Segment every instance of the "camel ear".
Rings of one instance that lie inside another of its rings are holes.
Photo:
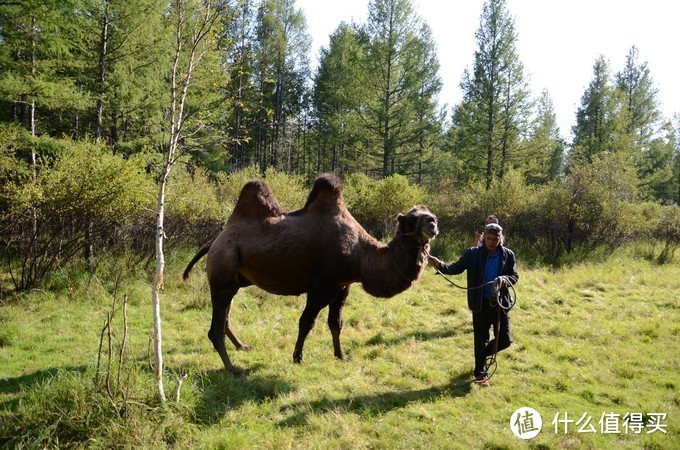
[[[401,233],[405,232],[405,224],[407,217],[402,214],[398,214],[397,219],[397,230],[395,230],[399,233]]]

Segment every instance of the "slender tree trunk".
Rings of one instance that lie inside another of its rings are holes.
[[[99,63],[98,86],[99,95],[97,101],[97,107],[95,133],[95,137],[98,142],[102,136],[103,115],[104,105],[103,97],[104,93],[104,85],[106,78],[106,62],[109,27],[109,12],[110,4],[108,0],[104,1],[104,8],[102,20],[102,24],[100,48]]]
[[[156,230],[156,269],[152,292],[153,341],[154,356],[155,362],[155,373],[160,396],[162,401],[166,400],[163,383],[163,365],[162,342],[162,335],[160,311],[160,292],[163,286],[164,269],[165,265],[164,252],[163,246],[165,237],[164,226],[165,200],[166,187],[168,176],[172,167],[172,164],[166,164],[165,171],[160,183],[157,208],[158,207]]]
[[[386,81],[385,92],[384,111],[385,117],[383,135],[383,176],[387,177],[390,173],[389,165],[393,149],[391,148],[390,139],[390,96],[391,72],[392,68],[391,53],[388,59]]]
[[[275,95],[274,117],[271,160],[272,167],[278,169],[280,146],[282,138],[281,133],[283,113],[283,84],[281,70],[277,70],[278,75],[276,80]]]
[[[152,291],[153,328],[154,334],[155,371],[160,397],[164,402],[166,398],[163,385],[163,372],[162,339],[160,309],[160,294],[163,284],[164,269],[165,263],[163,246],[165,237],[164,224],[165,205],[167,185],[172,168],[178,157],[185,116],[185,104],[189,88],[192,83],[192,75],[197,63],[200,59],[199,47],[206,38],[212,26],[217,20],[219,16],[217,12],[212,9],[213,2],[209,1],[203,4],[202,18],[193,31],[188,50],[183,49],[186,5],[185,0],[174,0],[177,14],[175,53],[171,72],[170,103],[169,113],[170,121],[170,128],[168,144],[164,154],[164,166],[160,182],[157,205],[158,209],[156,228],[156,271]],[[180,68],[180,61],[184,51],[186,53],[186,66]]]
[[[244,95],[244,78],[243,74],[244,56],[245,51],[243,45],[241,48],[240,62],[241,70],[239,70],[237,91],[235,100],[238,106],[235,108],[234,129],[234,151],[231,157],[232,162],[235,167],[240,168],[245,167],[245,156],[243,153],[243,146],[241,136],[242,114],[243,110],[241,105],[245,104]]]
[[[486,190],[488,191],[491,186],[492,176],[493,174],[492,170],[493,168],[492,164],[493,158],[493,122],[494,118],[493,111],[493,102],[490,102],[490,110],[488,114],[488,118],[487,141],[487,149],[486,182]]]
[[[32,18],[32,26],[31,37],[32,35],[31,52],[31,73],[34,78],[35,76],[36,68],[36,19]],[[31,136],[35,138],[36,134],[35,99],[32,99],[30,103],[29,112],[29,124]],[[33,182],[37,183],[37,155],[35,151],[35,146],[31,144],[31,164],[32,168]],[[37,211],[33,207],[32,214],[32,225],[33,239],[35,240],[37,236]]]

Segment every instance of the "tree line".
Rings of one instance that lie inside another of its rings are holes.
[[[594,62],[592,78],[577,110],[572,143],[562,138],[549,92],[531,93],[516,47],[518,34],[505,0],[487,0],[481,11],[473,63],[461,76],[462,100],[448,112],[437,100],[443,84],[431,29],[415,12],[413,0],[370,0],[364,23],[340,23],[321,52],[318,66],[312,73],[306,19],[293,0],[15,0],[0,2],[0,202],[3,255],[17,288],[30,287],[48,271],[83,250],[89,259],[97,247],[112,249],[119,240],[136,249],[149,248],[138,226],[153,226],[154,199],[167,174],[168,153],[177,150],[178,169],[166,205],[174,235],[204,236],[217,229],[229,210],[224,187],[246,175],[284,174],[305,185],[321,172],[334,171],[358,189],[388,179],[429,194],[452,230],[468,230],[492,209],[529,241],[536,224],[562,234],[550,237],[547,231],[533,242],[553,242],[555,255],[570,251],[596,230],[606,229],[605,220],[617,222],[613,228],[634,236],[643,217],[672,217],[680,200],[680,115],[668,119],[661,115],[650,68],[634,46],[629,50],[624,67],[614,70],[603,55]],[[515,194],[554,201],[532,211],[512,211],[508,197],[500,205],[477,200],[506,186],[521,186]],[[194,33],[202,33],[200,55],[188,52]],[[382,233],[384,219],[377,213],[364,219]],[[216,15],[208,28],[192,27],[201,23],[207,11]]]

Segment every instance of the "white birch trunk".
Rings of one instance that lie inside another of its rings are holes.
[[[158,202],[158,211],[156,229],[156,269],[154,281],[152,289],[153,344],[155,360],[155,373],[158,385],[159,394],[162,401],[166,400],[163,383],[163,365],[162,342],[162,332],[160,310],[160,292],[163,286],[164,268],[165,264],[163,247],[165,235],[164,230],[165,188],[170,167],[169,165],[165,167],[165,172],[160,184]]]
[[[160,396],[162,401],[166,400],[163,384],[163,371],[162,338],[160,308],[160,295],[163,285],[164,268],[165,264],[163,246],[165,236],[164,225],[165,202],[167,186],[171,170],[177,158],[181,153],[180,144],[184,119],[184,108],[193,70],[201,56],[197,56],[197,48],[206,37],[208,32],[219,16],[212,9],[212,2],[207,2],[204,6],[204,15],[193,35],[193,39],[188,50],[188,60],[185,70],[185,74],[181,76],[179,68],[180,57],[183,50],[182,40],[184,23],[184,13],[185,3],[181,0],[177,0],[176,5],[177,16],[176,45],[171,77],[170,96],[170,131],[164,166],[159,188],[156,233],[156,272],[152,290],[153,327],[154,339],[155,372]]]

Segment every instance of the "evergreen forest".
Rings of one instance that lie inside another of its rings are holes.
[[[214,236],[223,225],[245,180],[264,176],[285,208],[300,207],[315,176],[332,171],[344,179],[346,204],[365,227],[380,239],[392,233],[394,217],[416,203],[425,203],[439,218],[443,233],[434,249],[449,256],[461,248],[488,214],[497,214],[513,244],[533,261],[559,264],[634,240],[653,242],[648,255],[660,262],[671,260],[680,240],[680,115],[662,116],[652,72],[637,48],[631,46],[623,67],[612,67],[606,54],[593,61],[591,81],[583,93],[573,130],[559,130],[550,92],[531,92],[516,46],[519,34],[505,0],[486,0],[481,10],[474,59],[458,80],[464,96],[459,104],[443,107],[437,98],[443,87],[432,31],[416,13],[413,0],[369,0],[366,22],[337,24],[313,71],[306,17],[294,0],[12,0],[0,2],[0,252],[3,289],[20,291],[38,287],[56,268],[85,263],[94,268],[105,255],[127,255],[130,264],[149,264],[159,255],[154,243],[165,238],[169,247],[198,246]]]

